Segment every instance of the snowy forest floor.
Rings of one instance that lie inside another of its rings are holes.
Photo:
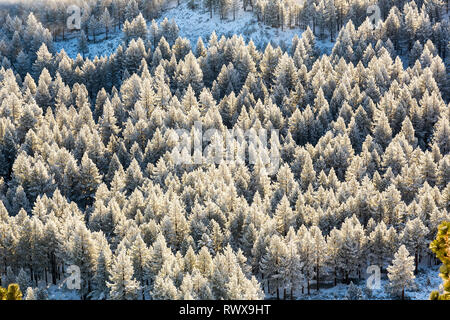
[[[218,14],[214,13],[212,18],[210,18],[210,13],[202,8],[192,10],[187,7],[187,3],[183,3],[178,7],[173,7],[164,11],[162,15],[155,20],[159,25],[166,16],[169,20],[174,19],[179,28],[179,36],[189,39],[193,50],[199,37],[201,37],[206,43],[214,30],[220,39],[222,35],[229,37],[235,35],[242,35],[246,43],[252,39],[258,48],[264,48],[269,41],[273,44],[289,47],[292,39],[296,34],[300,37],[304,30],[298,28],[282,30],[278,28],[274,28],[265,25],[257,21],[252,11],[244,11],[241,7],[237,13],[234,21],[231,12],[226,20],[221,20]],[[98,57],[111,55],[122,42],[122,33],[119,29],[114,32],[110,33],[106,41],[104,33],[96,37],[95,44],[90,37],[88,58],[92,59],[96,56]],[[66,41],[55,41],[55,48],[58,53],[63,48],[69,56],[75,59],[78,53],[78,32],[67,35]],[[323,54],[330,54],[334,44],[328,38],[324,40],[317,40],[317,46]],[[151,21],[147,21],[149,31],[151,25]],[[176,0],[173,5],[176,6]]]
[[[431,267],[427,266],[421,266],[415,280],[415,287],[406,291],[406,299],[415,300],[428,300],[431,292],[438,289],[443,280],[439,277],[439,272],[440,264]],[[306,289],[303,295],[300,290],[293,294],[296,300],[345,300],[349,285],[338,283],[337,287],[330,283],[326,283],[322,284],[320,289],[317,293],[315,286],[316,283],[312,282],[310,295],[306,295]],[[366,279],[364,278],[355,283],[362,291],[364,300],[392,300],[393,298],[387,288],[389,280],[384,272],[381,277],[381,289],[372,291],[372,296],[367,296],[366,287]],[[54,285],[48,286],[48,296],[50,300],[80,300],[80,296],[76,290],[68,290],[65,286],[61,287]],[[266,294],[265,299],[270,300],[276,299],[276,294]],[[283,299],[283,293],[280,289],[280,299]],[[290,299],[288,292],[287,299]]]
[[[416,276],[415,283],[415,287],[405,291],[405,299],[416,300],[428,300],[431,292],[438,289],[442,282],[442,280],[439,276],[439,272],[440,264],[431,267],[427,266],[423,266],[419,267],[419,272]],[[349,285],[341,283],[339,283],[335,287],[333,283],[325,283],[321,284],[320,290],[316,292],[316,284],[312,281],[310,295],[306,295],[306,287],[304,295],[298,290],[294,295],[296,300],[345,300]],[[384,270],[381,276],[381,288],[377,290],[372,290],[371,296],[367,296],[366,281],[364,274],[361,280],[352,279],[355,285],[359,287],[363,293],[362,298],[365,300],[389,300],[396,299],[390,293],[388,289],[389,280]],[[276,299],[276,295],[268,295],[266,292],[266,300]],[[280,299],[283,299],[283,294],[280,290]],[[290,298],[289,293],[286,299]]]

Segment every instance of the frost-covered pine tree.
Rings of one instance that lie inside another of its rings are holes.
[[[6,274],[3,281],[6,288],[11,284],[15,283],[16,281],[16,277],[11,266],[7,266],[6,270]]]
[[[101,17],[101,23],[105,31],[105,36],[106,40],[108,39],[108,35],[112,28],[114,23],[114,19],[111,16],[108,9],[106,7]]]
[[[348,287],[348,289],[346,295],[346,299],[349,300],[362,300],[363,298],[363,293],[361,289],[352,282],[350,282],[350,284]]]
[[[298,246],[296,242],[296,237],[295,237],[286,243],[287,252],[286,255],[282,257],[282,275],[285,280],[286,287],[290,292],[290,296],[291,300],[294,299],[294,291],[301,285],[304,280],[304,277],[302,273],[303,263],[298,253]]]
[[[169,276],[165,276],[162,274],[158,274],[156,277],[155,282],[153,288],[151,292],[152,299],[157,300],[176,300],[179,295],[179,293],[173,282],[173,281]]]
[[[434,142],[436,142],[440,149],[442,155],[449,154],[450,150],[450,128],[448,116],[442,116],[438,121],[435,126],[435,131],[433,137]]]
[[[92,35],[94,43],[96,43],[96,37],[99,32],[99,30],[101,26],[101,21],[100,21],[93,15],[92,15],[89,20],[88,25],[88,29],[90,34]]]
[[[149,261],[151,257],[151,251],[150,251],[140,235],[138,235],[136,239],[132,245],[130,249],[130,254],[133,264],[134,273],[134,277],[139,283],[142,290],[142,297],[145,298],[145,290],[149,280]]]
[[[160,271],[162,267],[164,262],[168,256],[172,255],[171,249],[167,247],[166,240],[162,234],[159,234],[156,239],[156,240],[152,245],[150,249],[151,251],[151,258],[149,262],[149,270],[150,274],[149,275],[151,282],[153,282]]]
[[[383,269],[387,260],[388,256],[388,250],[389,250],[387,242],[387,227],[382,220],[375,228],[375,230],[370,233],[368,239],[368,250],[369,254],[368,255],[371,262],[376,264]]]
[[[373,129],[373,136],[376,143],[377,143],[384,149],[387,147],[390,142],[392,138],[392,130],[389,124],[388,118],[383,110],[379,110],[378,113],[376,120],[376,123]]]
[[[274,218],[276,223],[277,229],[277,230],[281,236],[286,236],[287,233],[290,227],[294,225],[295,220],[294,222],[295,217],[291,208],[289,202],[288,198],[284,195],[277,207],[275,213]]]
[[[415,279],[414,272],[414,258],[410,256],[408,251],[403,244],[399,249],[395,255],[391,265],[387,268],[389,281],[390,281],[389,286],[393,294],[401,297],[402,301],[405,297],[405,290],[413,284]]]
[[[96,189],[100,185],[102,176],[100,174],[94,162],[89,158],[88,153],[85,153],[82,158],[79,174],[77,189],[78,193],[78,200],[82,206],[86,207],[86,206],[91,204],[95,196]]]
[[[49,299],[48,295],[48,291],[45,285],[39,285],[38,287],[34,289],[34,294],[35,300],[47,300]]]
[[[190,51],[185,57],[184,61],[180,61],[178,68],[177,75],[177,80],[179,84],[179,90],[182,91],[188,89],[188,86],[191,86],[195,93],[199,94],[203,86],[203,74],[202,70],[199,65],[197,60],[193,54]]]
[[[125,19],[131,21],[137,16],[138,16],[139,12],[140,12],[137,1],[135,0],[130,0],[132,1],[128,1],[125,8]]]
[[[208,277],[212,274],[214,266],[213,265],[213,261],[210,252],[206,246],[203,246],[200,250],[197,256],[197,260],[196,267],[198,269],[202,276],[207,277]]]
[[[95,273],[93,277],[93,289],[92,296],[100,300],[109,298],[109,288],[107,285],[110,275],[112,259],[112,253],[107,242],[106,243],[102,241],[103,242],[100,246],[98,257],[96,263],[96,268]]]
[[[319,285],[320,281],[321,269],[325,264],[327,260],[327,244],[322,234],[322,231],[316,226],[312,226],[310,230],[309,230],[312,238],[313,250],[312,252],[313,254],[312,260],[314,261],[316,280],[316,288],[319,292]]]
[[[276,289],[277,299],[281,298],[280,297],[279,289],[283,286],[285,280],[287,280],[283,278],[283,260],[286,259],[287,254],[288,254],[286,246],[281,237],[274,235],[270,240],[269,244],[266,250],[266,254],[264,255],[260,264],[261,271],[265,278],[268,284],[269,292],[270,294],[271,283]]]
[[[303,268],[302,271],[306,282],[308,296],[310,293],[310,283],[315,275],[315,262],[316,264],[314,253],[314,240],[310,232],[306,229],[303,233],[299,235],[298,248],[300,259],[303,264]],[[302,293],[304,291],[302,286]]]
[[[84,31],[81,31],[80,37],[78,41],[78,50],[82,55],[84,59],[85,55],[89,52],[88,40]]]
[[[69,240],[63,243],[63,247],[66,252],[65,255],[68,263],[78,266],[80,268],[81,284],[81,291],[80,291],[82,298],[86,298],[91,289],[92,278],[94,274],[95,267],[96,251],[94,240],[91,232],[87,229],[85,225],[78,221],[77,221],[75,226],[73,226],[74,221],[66,221],[66,227],[75,229],[73,231],[69,231],[71,234]]]
[[[417,274],[418,270],[419,257],[423,249],[427,247],[426,237],[427,237],[429,231],[427,227],[423,223],[420,218],[416,218],[407,222],[403,231],[400,236],[403,244],[407,247],[410,252],[414,254],[415,268],[413,273]]]
[[[316,173],[313,166],[311,158],[308,153],[305,159],[305,163],[302,169],[301,173],[300,182],[303,189],[303,190],[307,190],[310,185],[314,185],[316,178]]]
[[[334,284],[337,285],[337,281],[339,269],[339,258],[342,242],[342,236],[340,230],[333,228],[330,233],[326,238],[327,244],[327,256],[328,260],[327,264],[329,268],[332,272],[334,277]]]
[[[122,249],[113,260],[111,268],[110,282],[107,283],[107,285],[110,289],[110,298],[113,300],[137,300],[138,294],[140,287],[138,282],[133,277],[134,271],[132,262],[125,249]]]
[[[28,288],[31,284],[30,277],[28,273],[22,268],[21,268],[15,280],[15,283],[17,283],[23,292],[24,291],[27,290],[24,288]]]
[[[35,294],[35,290],[33,288],[29,287],[26,289],[25,298],[24,300],[37,300]]]

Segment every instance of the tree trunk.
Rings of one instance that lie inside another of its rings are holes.
[[[262,281],[263,291],[267,290],[266,289],[266,285],[265,287],[264,281]],[[264,275],[262,272],[261,277],[261,279],[264,280]]]
[[[52,253],[50,258],[51,260],[51,266],[52,282],[55,286],[56,284],[57,269],[55,255],[53,254]]]
[[[316,284],[316,290],[319,291],[319,281],[320,271],[319,266],[317,263],[316,269],[317,269]]]
[[[33,281],[33,269],[31,265],[29,266],[30,274],[31,281]]]
[[[338,285],[337,284],[337,270],[335,269],[337,269],[335,266],[334,275],[334,286]]]
[[[418,252],[416,249],[415,256],[415,267],[414,274],[417,274],[418,272]]]
[[[330,28],[330,41],[333,42],[333,27],[331,23]]]

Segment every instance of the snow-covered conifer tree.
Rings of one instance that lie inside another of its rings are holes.
[[[408,251],[403,244],[399,249],[395,255],[391,265],[387,268],[390,288],[394,294],[400,296],[403,300],[405,297],[405,290],[411,286],[414,282],[415,277],[414,274],[414,258],[410,256]]]
[[[124,248],[114,257],[112,264],[109,281],[107,285],[110,289],[110,298],[113,300],[133,300],[137,299],[139,292],[140,287],[138,281],[135,280],[133,276],[134,273],[132,261]]]

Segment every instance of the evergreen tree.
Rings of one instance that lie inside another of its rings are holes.
[[[312,253],[313,257],[312,259],[314,262],[315,268],[316,284],[316,288],[319,292],[321,269],[327,260],[327,245],[321,231],[317,226],[314,226],[309,230],[312,237],[313,252]]]
[[[307,230],[305,230],[304,233],[299,236],[299,240],[298,244],[300,260],[303,262],[303,268],[302,272],[305,278],[307,286],[307,290],[308,296],[310,293],[310,283],[315,275],[315,265],[316,261],[314,255],[314,240],[311,235],[311,233]],[[303,287],[302,290],[303,293]]]
[[[80,37],[78,41],[78,51],[82,54],[83,58],[84,58],[87,53],[89,52],[88,41],[88,40],[84,31],[81,31],[81,33]]]
[[[277,226],[277,230],[281,236],[286,236],[287,233],[290,227],[293,226],[294,222],[294,215],[289,203],[289,202],[286,196],[283,196],[283,197],[278,206],[275,212],[274,218],[276,222]]]
[[[260,264],[261,271],[267,281],[267,285],[270,293],[270,284],[275,285],[277,296],[279,300],[280,296],[279,290],[281,286],[283,286],[285,280],[282,273],[283,267],[283,261],[288,254],[287,249],[285,244],[279,236],[274,235],[271,239],[267,248],[266,253],[263,258]]]
[[[439,230],[436,238],[430,245],[430,249],[436,254],[437,258],[441,260],[445,268],[441,268],[440,277],[444,280],[443,288],[443,292],[433,291],[430,296],[431,300],[450,300],[450,290],[449,269],[448,267],[450,263],[448,256],[449,245],[448,240],[448,231],[450,226],[450,222],[444,222],[439,226]]]
[[[419,217],[413,220],[409,220],[406,224],[401,236],[402,241],[405,246],[410,250],[407,251],[415,253],[414,254],[415,268],[414,273],[417,274],[418,270],[419,257],[422,251],[426,246],[425,240],[427,235],[429,231],[427,227],[423,224]]]
[[[348,288],[346,296],[347,300],[362,300],[363,298],[363,293],[361,289],[357,286],[352,283],[354,282],[351,282]]]
[[[110,15],[109,11],[106,7],[101,17],[101,23],[105,31],[105,35],[107,41],[109,33],[111,31],[114,23],[114,20]]]
[[[94,199],[97,188],[100,185],[102,176],[100,175],[96,166],[88,156],[86,152],[82,158],[77,185],[78,199],[81,205],[86,206],[91,204]]]
[[[66,256],[67,254],[66,261],[80,268],[81,294],[82,298],[86,298],[91,290],[92,278],[94,274],[96,254],[96,250],[93,238],[91,232],[80,222],[78,222],[74,229],[72,237],[63,245],[67,248]],[[69,220],[67,224],[72,223]]]
[[[287,253],[283,258],[282,265],[283,267],[282,272],[282,276],[285,282],[286,289],[290,290],[290,296],[291,300],[294,299],[294,292],[298,287],[299,285],[303,284],[304,278],[302,272],[303,264],[298,253],[298,246],[296,240],[295,233],[292,238],[288,241],[286,245],[287,249]]]
[[[34,288],[28,287],[26,291],[25,298],[25,300],[37,300],[35,296],[35,293],[33,289]]]
[[[413,272],[414,270],[414,258],[410,256],[408,251],[404,245],[402,245],[394,256],[394,260],[392,261],[392,265],[387,268],[390,288],[392,290],[393,294],[401,296],[402,301],[405,297],[405,290],[413,284],[415,277]]]
[[[108,244],[103,244],[99,250],[98,257],[96,263],[96,269],[95,274],[93,278],[93,288],[94,286],[93,294],[96,298],[101,300],[109,298],[109,289],[107,285],[110,275],[112,259],[112,253],[110,249]]]
[[[131,253],[131,259],[133,263],[134,274],[134,278],[138,281],[140,286],[142,289],[142,296],[145,300],[144,291],[146,286],[148,282],[148,278],[149,262],[151,255],[151,253],[139,234],[130,249]]]
[[[133,277],[134,271],[132,262],[125,249],[122,249],[114,258],[112,263],[110,277],[107,285],[110,289],[110,298],[113,300],[135,300],[138,296],[138,292],[140,288],[139,283]]]

